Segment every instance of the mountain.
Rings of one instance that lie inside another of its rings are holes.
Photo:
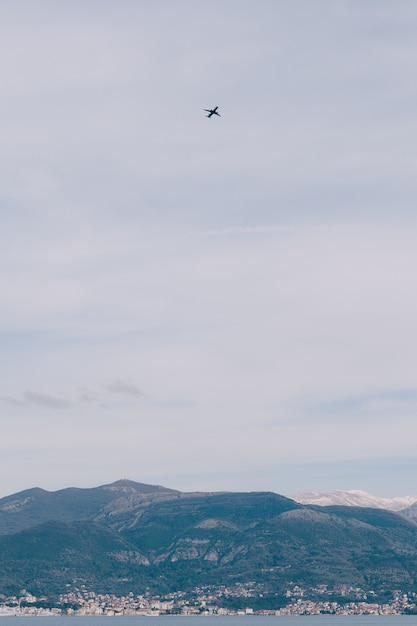
[[[92,519],[107,507],[112,507],[112,503],[118,511],[134,502],[145,502],[178,494],[179,492],[159,486],[149,485],[127,480],[120,480],[111,484],[89,489],[71,488],[51,492],[38,488],[29,489],[7,497],[0,499],[0,535],[19,531],[33,527],[50,520],[66,522],[87,519]]]
[[[417,523],[391,511],[372,508],[303,505],[283,496],[269,492],[237,493],[182,493],[175,490],[125,481],[119,482],[88,490],[68,489],[50,493],[40,489],[29,490],[0,500],[0,593],[6,595],[17,594],[21,588],[53,598],[66,591],[84,586],[91,591],[121,595],[129,593],[161,595],[180,590],[192,594],[193,589],[210,586],[229,597],[232,590],[249,585],[255,596],[275,605],[283,600],[287,589],[295,585],[312,590],[323,584],[333,589],[362,589],[382,598],[391,589],[417,590]],[[242,594],[241,602],[248,602]]]
[[[101,527],[85,521],[67,522],[48,521],[38,526],[13,534],[0,536],[0,552],[2,556],[0,563],[0,592],[5,596],[18,595],[20,589],[26,588],[38,596],[56,597],[65,590],[86,584],[89,589],[110,590],[121,595],[126,591],[126,580],[134,575],[137,583],[148,584],[148,577],[141,576],[137,564],[141,562],[141,557],[134,548],[116,534]]]
[[[288,497],[302,504],[312,504],[320,506],[329,506],[333,505],[352,506],[379,508],[394,511],[402,511],[417,503],[417,496],[396,497],[391,499],[381,498],[360,490],[349,490],[345,491],[339,490],[327,493],[320,493],[309,491],[298,492]]]

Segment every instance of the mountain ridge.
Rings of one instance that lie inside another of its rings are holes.
[[[157,485],[149,485],[123,479],[113,483],[91,488],[82,488],[70,487],[54,491],[48,491],[37,487],[19,492],[0,499],[0,535],[8,533],[12,525],[14,532],[26,529],[53,518],[56,521],[73,521],[81,519],[88,519],[117,499],[121,499],[127,501],[137,499],[147,500],[152,497],[156,498],[171,495],[179,494],[180,492]]]
[[[51,493],[37,488],[0,499],[0,594],[12,595],[24,588],[39,596],[58,597],[63,591],[81,589],[102,593],[150,593],[161,596],[180,590],[192,595],[194,589],[210,586],[228,593],[245,585],[253,586],[260,597],[283,598],[288,589],[296,586],[309,589],[313,595],[319,586],[325,585],[332,589],[359,589],[383,598],[390,589],[408,588],[417,593],[417,523],[412,519],[386,509],[335,505],[329,506],[305,505],[273,492],[182,492],[164,487],[126,481],[117,481],[109,485],[88,489],[70,488]]]

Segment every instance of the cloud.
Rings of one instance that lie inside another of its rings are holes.
[[[96,392],[84,387],[82,388],[78,388],[75,393],[78,402],[83,403],[91,403],[100,402],[100,395]]]
[[[73,402],[62,396],[56,396],[48,394],[31,391],[25,391],[20,398],[7,396],[2,396],[1,399],[4,403],[17,406],[37,406],[50,409],[66,409],[72,406]]]
[[[375,393],[361,394],[344,397],[337,397],[327,401],[313,402],[309,407],[306,401],[308,408],[306,414],[310,411],[315,414],[315,420],[319,423],[326,420],[334,420],[335,415],[341,416],[343,415],[350,420],[356,420],[359,422],[365,418],[369,421],[374,420],[380,423],[386,418],[391,419],[394,414],[399,418],[408,414],[415,414],[417,407],[417,389],[405,389],[389,390],[385,389]]]
[[[26,404],[21,400],[8,396],[1,396],[0,399],[6,404],[14,405],[16,406],[20,406]]]
[[[133,396],[139,396],[143,395],[142,391],[135,385],[126,382],[121,380],[117,380],[107,385],[107,389],[110,393],[115,394],[123,394]]]
[[[41,407],[51,409],[68,409],[72,407],[87,405],[101,407],[109,405],[111,395],[116,394],[134,397],[138,397],[143,395],[142,391],[135,385],[126,382],[122,380],[115,380],[104,388],[107,393],[103,393],[102,389],[97,391],[84,387],[80,387],[70,392],[53,394],[36,391],[28,391],[22,392],[21,396],[1,396],[0,399],[3,403],[16,406],[37,407]]]
[[[37,392],[27,391],[23,393],[23,398],[26,403],[51,409],[64,409],[68,408],[72,406],[72,402],[64,398],[58,396],[54,396],[47,394]]]

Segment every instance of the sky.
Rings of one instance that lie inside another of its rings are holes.
[[[273,491],[284,495],[303,490],[361,489],[382,497],[417,494],[417,288],[417,174],[417,4],[411,0],[210,0],[2,0],[0,8],[0,497],[36,486],[51,490],[102,485],[123,478],[188,491]],[[204,110],[218,105],[221,117],[207,118]]]

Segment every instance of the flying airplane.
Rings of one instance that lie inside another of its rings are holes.
[[[207,117],[210,118],[214,115],[216,115],[220,117],[220,115],[217,111],[218,107],[217,105],[214,109],[202,109],[207,112],[209,112],[208,113]]]

